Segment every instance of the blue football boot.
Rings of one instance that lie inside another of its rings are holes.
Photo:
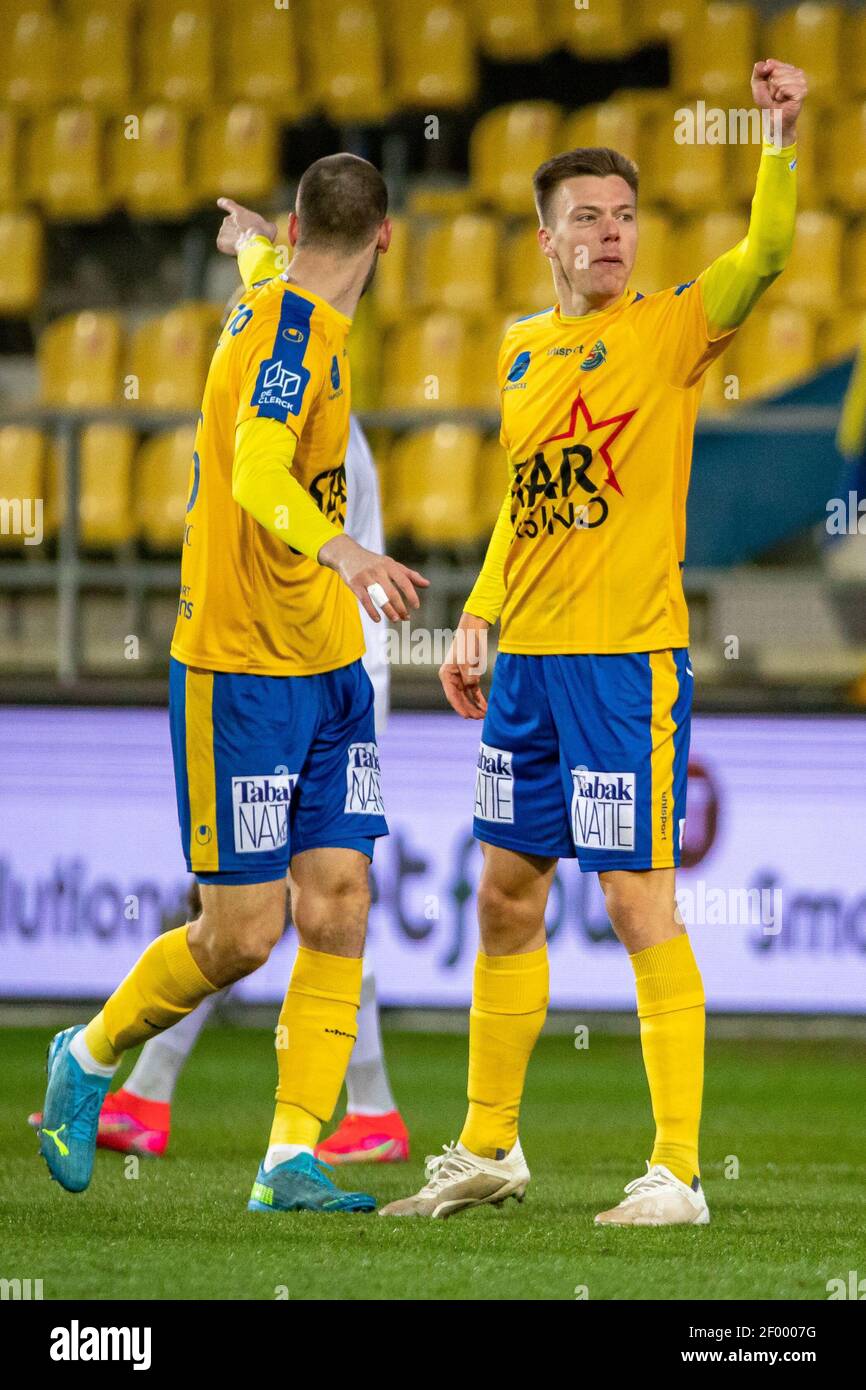
[[[78,1025],[57,1033],[49,1046],[46,1065],[48,1081],[41,1122],[38,1131],[40,1152],[47,1163],[51,1177],[69,1192],[80,1192],[87,1188],[91,1178],[97,1141],[100,1110],[112,1078],[86,1073],[70,1051],[71,1040],[85,1025]]]
[[[248,1205],[248,1210],[265,1212],[310,1211],[356,1213],[375,1211],[375,1199],[367,1194],[356,1192],[347,1193],[337,1188],[328,1175],[332,1169],[309,1154],[301,1153],[265,1172],[263,1163],[259,1168]]]

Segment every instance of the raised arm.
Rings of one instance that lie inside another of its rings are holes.
[[[755,64],[751,81],[754,100],[762,110],[777,113],[782,143],[764,143],[747,236],[736,246],[713,262],[699,279],[710,335],[714,337],[741,325],[760,296],[784,268],[793,242],[796,213],[796,123],[807,89],[803,71],[771,58]]]

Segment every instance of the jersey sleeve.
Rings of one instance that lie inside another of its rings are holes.
[[[257,312],[254,303],[252,319],[240,334],[241,380],[236,425],[255,417],[274,419],[288,426],[300,440],[310,411],[327,385],[326,352],[311,326],[312,302],[286,292],[274,305]]]
[[[286,267],[286,254],[260,234],[247,238],[238,250],[238,266],[245,288],[249,289],[279,275]]]

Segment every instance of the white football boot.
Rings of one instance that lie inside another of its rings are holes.
[[[647,1161],[647,1174],[627,1184],[624,1190],[627,1195],[615,1208],[599,1213],[595,1218],[595,1224],[625,1226],[660,1226],[682,1224],[709,1225],[710,1215],[702,1188],[696,1178],[697,1186],[693,1188],[681,1181],[663,1165],[658,1164],[651,1166]]]
[[[521,1203],[531,1177],[518,1140],[510,1152],[497,1159],[489,1159],[474,1154],[459,1142],[443,1146],[443,1153],[427,1157],[425,1165],[426,1183],[415,1195],[392,1202],[380,1209],[379,1216],[425,1216],[442,1219],[469,1208],[487,1204],[498,1206],[512,1196]]]

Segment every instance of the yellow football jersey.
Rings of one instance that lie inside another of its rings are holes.
[[[350,387],[346,340],[351,321],[318,296],[278,277],[246,293],[221,333],[210,367],[197,430],[184,537],[179,611],[171,651],[178,661],[216,671],[270,675],[306,675],[337,669],[361,657],[364,646],[357,601],[335,572],[299,553],[270,533],[232,498],[232,478],[236,427],[255,416],[282,421],[298,438],[291,472],[328,519],[343,527],[346,493],[344,458],[349,434]]]
[[[699,280],[649,296],[628,290],[604,311],[580,317],[564,317],[557,306],[516,322],[504,336],[498,364],[502,420],[501,439],[510,459],[512,536],[505,560],[499,649],[520,654],[621,653],[682,647],[688,644],[688,618],[681,577],[686,531],[686,505],[695,421],[705,370],[731,340],[732,332],[710,337]]]

